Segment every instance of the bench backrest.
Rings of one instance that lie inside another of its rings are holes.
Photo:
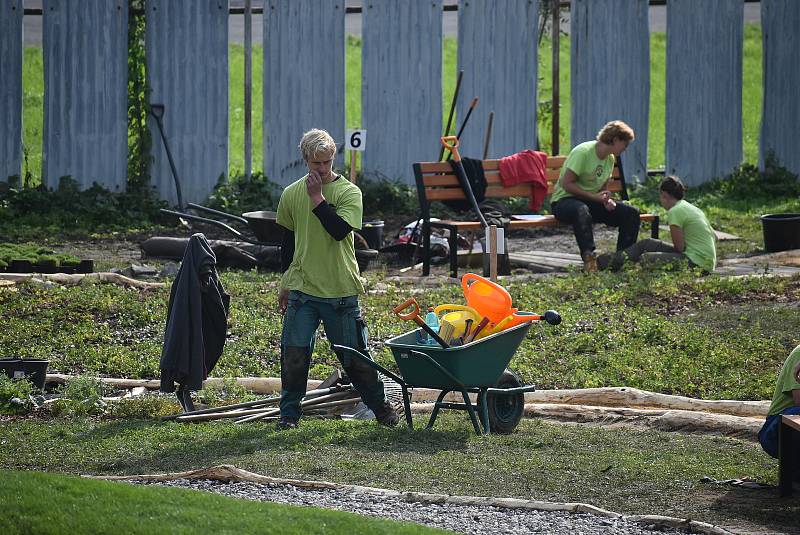
[[[458,179],[449,162],[421,162],[413,165],[420,201],[423,211],[427,211],[428,205],[431,201],[454,200],[462,200],[466,198]],[[487,185],[485,193],[485,198],[497,198],[530,197],[532,186],[528,183],[505,188],[502,183],[500,176],[498,159],[489,159],[482,162]],[[561,168],[566,158],[565,156],[549,156],[546,165],[546,176],[548,184],[548,195],[552,193],[560,174]],[[621,192],[623,198],[627,200],[627,193],[623,174],[619,164],[621,160],[618,158],[608,185],[609,192]]]

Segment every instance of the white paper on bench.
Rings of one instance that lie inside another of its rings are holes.
[[[537,221],[550,218],[552,216],[537,214],[516,214],[511,216],[511,218],[516,220],[533,221]]]

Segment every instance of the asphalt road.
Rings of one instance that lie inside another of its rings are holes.
[[[28,46],[41,46],[42,34],[42,23],[41,16],[36,15],[24,16],[23,23],[24,42]],[[666,32],[666,6],[652,6],[649,12],[650,28],[652,32]],[[231,42],[243,44],[244,32],[244,15],[232,15],[229,19],[229,38]],[[457,12],[447,10],[443,15],[443,35],[450,37],[457,37]],[[347,14],[345,20],[345,33],[361,36],[361,14]],[[744,15],[745,23],[753,23],[760,24],[760,4],[749,2],[744,4]],[[263,35],[263,20],[261,15],[253,15],[253,43],[261,43]],[[24,4],[26,8],[41,8],[41,0],[25,0]],[[569,12],[565,10],[564,15],[565,20],[562,24],[562,31],[569,32]],[[243,7],[244,0],[230,0],[231,7]],[[358,6],[362,4],[361,0],[346,0],[347,6]],[[253,0],[254,7],[263,5],[263,0]],[[454,0],[445,0],[445,4],[455,4]]]

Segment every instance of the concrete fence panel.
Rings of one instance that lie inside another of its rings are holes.
[[[362,98],[362,127],[366,129],[368,142],[364,153],[363,166],[366,175],[400,180],[408,184],[414,184],[412,162],[435,160],[439,152],[439,139],[442,129],[442,80],[441,75],[442,53],[442,0],[409,0],[402,2],[391,0],[371,0],[364,4],[363,19]]]
[[[70,176],[84,189],[96,183],[112,191],[124,190],[126,182],[127,142],[127,38],[128,6],[126,0],[43,0],[44,117],[42,179],[48,187],[57,187],[61,177]]]
[[[649,72],[650,63],[649,50],[648,0],[573,0],[570,13],[571,33],[571,142],[572,146],[594,138],[602,126],[610,120],[623,120],[635,130],[636,138],[624,154],[622,160],[627,180],[643,181],[646,177],[650,87]]]
[[[0,5],[0,181],[4,181],[13,176],[21,177],[22,137],[22,28],[23,0],[8,0]]]
[[[228,0],[149,0],[146,4],[146,58],[150,88],[150,104],[164,104],[163,123],[166,137],[180,180],[184,202],[202,202],[221,178],[227,177],[228,167]],[[175,187],[166,152],[155,120],[150,116],[149,121],[152,140],[153,163],[151,177],[162,198],[175,205],[177,200]]]
[[[263,21],[264,47],[263,90],[263,152],[264,170],[269,180],[285,186],[304,175],[307,171],[297,146],[304,132],[315,127],[327,130],[338,143],[343,143],[344,130],[345,74],[344,56],[345,39],[344,30],[345,0],[265,0]],[[341,156],[336,163],[341,164]]]
[[[800,21],[800,2],[793,0],[762,0],[761,7],[763,43],[763,102],[760,143],[760,164],[763,168],[766,159],[770,153],[774,154],[779,163],[796,174],[800,174],[800,82],[800,35],[798,35],[798,25]]]
[[[687,185],[698,185],[729,173],[741,163],[743,158],[742,107],[743,0],[669,0],[667,6],[666,125],[666,141],[665,156],[667,173],[679,175]]]
[[[465,70],[457,109],[458,125],[462,124],[473,96],[479,97],[479,102],[470,119],[461,140],[461,154],[467,157],[481,158],[489,113],[495,112],[488,158],[502,157],[526,149],[537,148],[537,57],[539,0],[466,0],[459,3],[458,32],[458,69]],[[443,73],[454,78],[458,73]]]

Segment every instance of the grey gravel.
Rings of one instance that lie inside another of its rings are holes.
[[[470,506],[450,504],[434,504],[404,501],[400,498],[340,489],[309,489],[286,485],[275,485],[245,482],[228,483],[214,480],[199,480],[177,479],[165,482],[129,481],[138,484],[154,484],[213,492],[231,497],[286,504],[334,509],[370,516],[417,523],[467,534],[526,534],[531,533],[566,534],[624,534],[641,535],[659,533],[680,533],[674,530],[659,530],[649,529],[622,518],[607,518],[590,514],[514,509],[490,506]]]

